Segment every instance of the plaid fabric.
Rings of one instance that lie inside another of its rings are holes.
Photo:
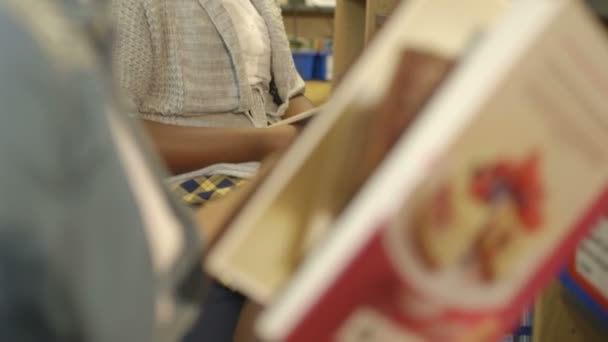
[[[245,180],[240,178],[222,175],[214,175],[210,176],[202,176],[191,179],[175,185],[171,188],[183,201],[193,206],[198,206],[224,196],[234,188],[245,182]]]

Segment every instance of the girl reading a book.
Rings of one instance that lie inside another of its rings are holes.
[[[258,161],[270,153],[282,148],[291,142],[297,131],[293,126],[266,127],[282,119],[312,108],[312,104],[303,96],[305,86],[294,65],[279,8],[272,0],[199,0],[173,1],[113,0],[113,14],[116,25],[114,55],[116,77],[133,110],[142,118],[158,149],[171,169],[176,174],[198,170],[198,175],[223,175],[246,179],[255,172],[256,164],[243,162]],[[204,196],[185,197],[190,203],[198,204],[208,199]]]
[[[112,11],[116,26],[114,54],[115,76],[133,112],[144,119],[144,125],[161,155],[175,174],[182,174],[174,179],[173,188],[189,204],[198,205],[221,196],[256,172],[259,160],[276,151],[284,149],[296,137],[297,129],[290,125],[267,127],[283,119],[312,108],[312,104],[303,96],[305,85],[295,68],[278,5],[273,0],[189,0],[177,1],[155,0],[112,0]],[[208,335],[204,330],[217,331],[220,326],[234,325],[244,298],[219,285],[212,290],[202,319],[199,340],[228,341],[232,333],[230,328],[215,335]]]

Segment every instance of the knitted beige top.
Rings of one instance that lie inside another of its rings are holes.
[[[116,27],[114,53],[115,74],[120,86],[133,108],[144,118],[164,123],[191,126],[220,127],[264,127],[277,120],[284,112],[291,97],[303,93],[304,83],[294,66],[279,7],[273,0],[251,0],[267,25],[271,48],[271,67],[272,79],[267,89],[250,87],[237,34],[230,16],[221,0],[112,0],[112,10]]]
[[[287,107],[290,98],[304,92],[304,82],[295,69],[279,7],[273,0],[250,0],[266,23],[271,49],[271,70],[272,80],[266,89],[259,86],[250,86],[244,60],[235,26],[222,0],[112,0],[112,12],[115,22],[114,59],[115,77],[133,111],[145,119],[174,125],[212,127],[263,127],[280,119]],[[218,164],[177,177],[169,182],[176,182],[201,175],[221,174],[244,178],[252,177],[257,170],[258,162],[236,164]]]

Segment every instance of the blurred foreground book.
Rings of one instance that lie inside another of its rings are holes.
[[[518,319],[523,309],[558,268],[608,203],[608,101],[608,43],[601,28],[580,0],[501,1],[497,0],[410,0],[402,4],[366,53],[280,163],[231,223],[229,228],[210,253],[206,266],[210,273],[268,307],[258,324],[261,338],[272,341],[453,341],[498,340]]]

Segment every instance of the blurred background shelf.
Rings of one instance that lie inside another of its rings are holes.
[[[330,95],[332,86],[331,82],[325,81],[307,81],[306,84],[307,86],[305,95],[317,106],[322,104],[326,102]]]
[[[284,21],[288,35],[292,38],[314,40],[333,38],[333,49],[334,53],[333,62],[333,83],[336,84],[349,69],[388,18],[400,0],[335,0],[335,8],[306,5],[306,1],[292,0],[282,5]]]
[[[335,7],[330,7],[310,6],[302,4],[290,4],[286,5],[282,5],[281,7],[283,15],[310,15],[329,16],[333,16],[335,11]]]
[[[397,0],[336,0],[336,6],[334,18],[334,84],[336,84],[349,69],[385,22],[394,8],[400,2]]]
[[[567,297],[562,286],[558,281],[554,281],[551,285],[544,290],[542,294],[535,303],[534,322],[532,330],[533,342],[604,342],[608,341],[608,335],[591,322],[590,319],[582,314],[580,309]]]

